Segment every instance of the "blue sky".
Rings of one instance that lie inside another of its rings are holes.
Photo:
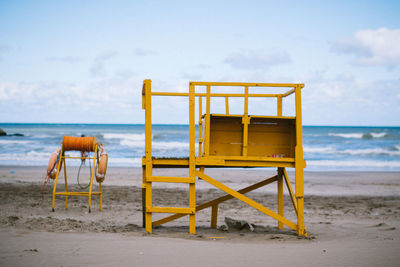
[[[144,113],[141,109],[141,87],[144,79],[152,79],[154,89],[162,91],[187,90],[189,81],[292,82],[306,83],[303,92],[303,124],[308,125],[377,125],[400,126],[400,5],[398,1],[24,1],[0,1],[0,122],[115,123],[144,123]],[[160,99],[155,100],[153,121],[157,123],[187,123],[187,99]],[[258,101],[251,109],[256,112],[275,110]],[[233,101],[232,109],[241,105]]]

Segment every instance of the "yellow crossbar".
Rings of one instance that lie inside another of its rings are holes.
[[[159,176],[152,176],[148,178],[146,176],[146,181],[149,182],[158,182],[175,183],[195,183],[195,179],[193,179],[189,177],[177,177]]]
[[[62,156],[62,158],[68,159],[66,158],[71,159],[82,159],[80,160],[85,159],[96,159],[96,157],[81,157],[67,156]]]
[[[186,96],[190,95],[188,93],[174,92],[152,92],[151,95],[156,96]],[[210,96],[213,97],[244,97],[244,94],[238,93],[211,93]],[[282,94],[260,94],[255,93],[251,94],[248,94],[249,97],[269,97],[273,98],[277,97],[281,97],[284,95]],[[204,97],[208,95],[205,93],[196,93],[195,96],[198,97]]]
[[[151,208],[146,208],[146,212],[165,213],[172,213],[189,214],[195,214],[195,209],[189,208],[170,207],[149,207]]]
[[[239,86],[258,87],[294,87],[298,86],[302,88],[303,86],[304,88],[304,84],[284,83],[250,83],[230,82],[190,82],[190,85],[203,86]]]
[[[74,196],[89,196],[89,193],[90,192],[56,192],[55,195],[59,195]],[[102,193],[98,192],[91,192],[90,194],[93,195],[99,195]]]

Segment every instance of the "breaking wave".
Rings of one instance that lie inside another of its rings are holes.
[[[15,144],[21,145],[22,144],[27,144],[32,143],[32,141],[24,140],[0,140],[0,144],[2,145]]]
[[[376,148],[354,149],[350,149],[338,150],[332,147],[309,147],[305,146],[304,148],[304,152],[306,153],[315,154],[326,154],[359,155],[381,155],[396,156],[400,156],[400,146],[395,146],[387,148]]]
[[[353,167],[358,168],[362,167],[371,168],[400,168],[400,161],[380,161],[364,160],[350,161],[328,160],[308,160],[307,162],[307,166],[329,167]]]
[[[363,139],[369,139],[388,138],[393,138],[398,139],[399,137],[400,136],[395,136],[385,132],[377,132],[363,133],[357,132],[359,133],[328,133],[329,136],[339,137],[344,138]]]

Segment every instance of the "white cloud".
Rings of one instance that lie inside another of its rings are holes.
[[[2,61],[2,56],[1,58],[2,54],[3,54],[7,51],[9,50],[9,46],[5,45],[0,43],[0,61]]]
[[[0,122],[53,122],[76,123],[115,123],[138,122],[142,116],[141,104],[141,82],[137,80],[113,78],[114,79],[102,79],[86,84],[80,84],[57,82],[22,82],[18,83],[10,82],[0,82],[0,115]]]
[[[129,79],[133,77],[134,75],[135,77],[135,72],[131,71],[133,70],[127,69],[122,69],[118,71],[114,74],[119,78],[124,79]]]
[[[380,28],[376,30],[361,30],[355,33],[352,37],[340,40],[336,42],[332,45],[332,51],[339,53],[350,54],[355,55],[355,63],[362,65],[380,65],[392,67],[400,64],[400,29],[395,29],[393,30],[385,28]]]
[[[183,72],[181,75],[182,78],[186,80],[192,81],[196,81],[201,80],[203,76],[201,74],[197,74],[193,73]]]
[[[70,56],[56,56],[54,57],[50,57],[46,59],[49,61],[59,62],[70,63],[77,63],[82,61],[82,58],[78,57]]]
[[[338,79],[336,80],[349,81],[353,81],[354,79],[354,77],[352,73],[350,72],[343,72],[339,74],[338,74],[336,78]]]
[[[329,77],[325,76],[304,78],[305,84],[306,85],[302,93],[304,120],[305,124],[324,125],[399,125],[400,121],[398,115],[400,111],[400,105],[399,98],[396,97],[400,91],[400,86],[397,80],[367,80],[354,77],[352,73],[339,74],[335,77]]]
[[[223,62],[229,64],[232,68],[239,69],[266,69],[274,65],[287,64],[292,62],[290,55],[286,52],[282,52],[266,53],[262,51],[248,50],[237,52],[232,53],[225,58]]]
[[[92,66],[91,65],[90,71],[91,75],[95,77],[105,76],[106,74],[105,63],[114,57],[117,56],[118,53],[115,51],[109,50],[111,51],[106,51],[98,55],[95,59]]]
[[[207,69],[211,68],[211,65],[207,64],[198,64],[194,67],[201,69]]]
[[[154,50],[141,48],[138,48],[134,50],[134,54],[138,56],[141,56],[154,55],[158,54],[157,51]]]
[[[39,104],[43,106],[57,106],[74,105],[83,107],[87,106],[108,107],[113,108],[135,104],[142,98],[136,97],[140,88],[139,84],[125,79],[114,78],[98,81],[94,83],[79,85],[73,83],[55,82],[22,82],[18,83],[8,82],[0,82],[0,103],[14,103],[17,105],[23,105],[28,109],[30,105]]]

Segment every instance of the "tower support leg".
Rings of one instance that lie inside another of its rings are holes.
[[[283,186],[283,168],[278,168],[278,172],[277,189],[277,196],[278,210],[278,214],[282,216],[283,218],[284,214],[284,205]],[[284,227],[283,223],[279,221],[278,222],[278,227],[279,229],[283,229]]]

